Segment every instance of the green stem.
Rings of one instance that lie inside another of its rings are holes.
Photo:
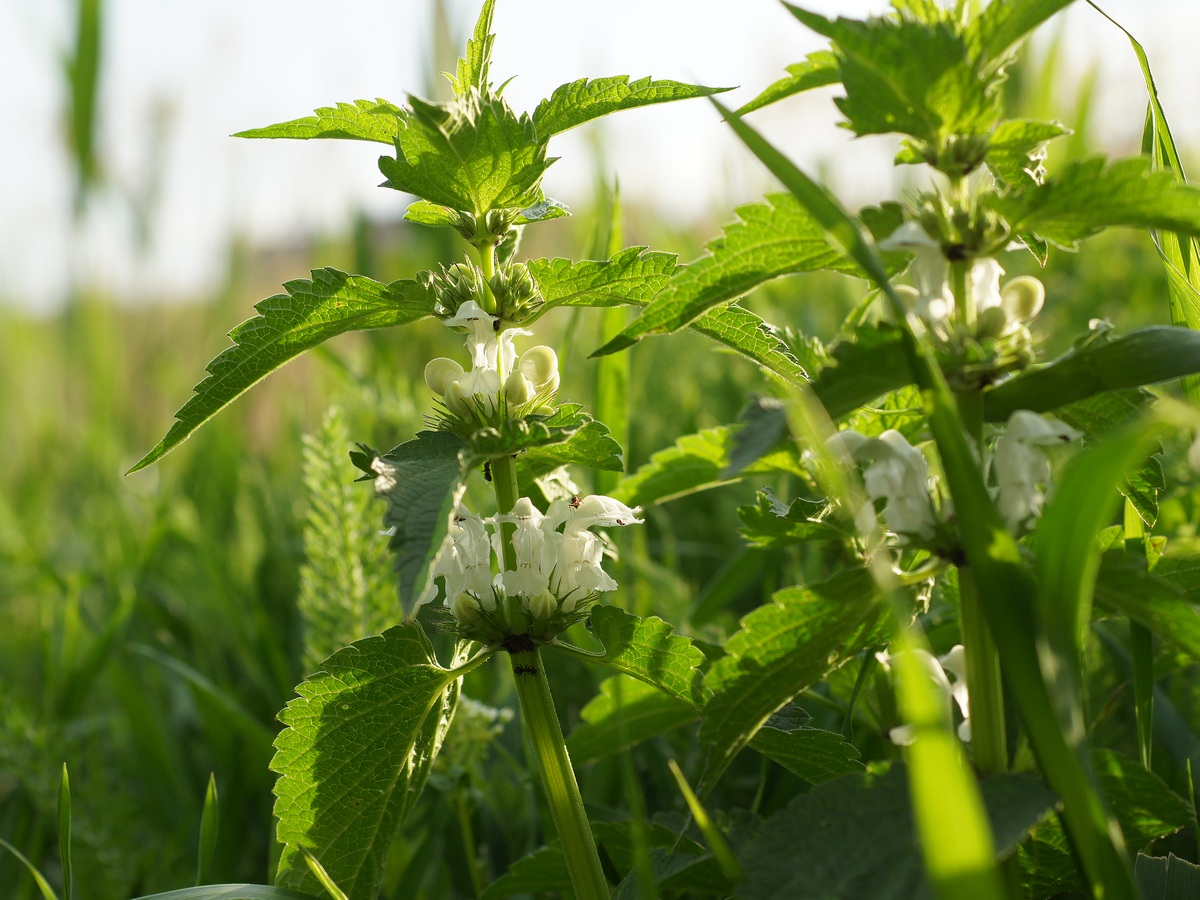
[[[967,672],[972,746],[976,765],[984,776],[1007,771],[1008,761],[1002,678],[998,652],[986,621],[972,571],[964,565],[959,570],[960,620]]]
[[[510,652],[520,707],[537,762],[539,772],[566,862],[576,900],[609,900],[610,894],[559,723],[538,648],[530,644],[528,649]]]
[[[1153,739],[1154,674],[1153,667],[1153,644],[1151,631],[1139,623],[1130,619],[1129,625],[1134,699],[1137,734],[1141,762],[1148,770],[1151,766]],[[1126,499],[1124,515],[1125,549],[1128,556],[1145,560],[1145,532],[1143,522],[1132,504]]]
[[[489,469],[497,503],[497,515],[505,515],[511,512],[520,496],[514,456],[504,456],[489,459]],[[516,570],[516,558],[512,540],[516,527],[514,523],[506,522],[501,529],[502,560],[504,569],[508,571]]]
[[[460,784],[455,792],[455,803],[461,837],[469,875],[473,891],[476,897],[482,895],[485,885],[480,866],[472,821],[472,814],[470,808],[470,802],[467,790]]]
[[[496,315],[498,311],[495,297],[492,291],[491,280],[495,276],[496,264],[496,245],[494,240],[490,239],[476,245],[480,258],[480,270],[483,277],[483,294],[480,298],[483,302],[484,311],[492,315]]]

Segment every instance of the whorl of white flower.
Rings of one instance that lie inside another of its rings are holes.
[[[854,514],[856,525],[866,534],[874,525],[874,502],[881,500],[887,501],[883,513],[889,529],[899,535],[930,538],[940,522],[932,503],[928,464],[923,454],[895,430],[887,430],[877,438],[868,438],[853,430],[845,430],[832,436],[827,443],[830,450],[854,461],[867,463],[863,473],[863,483],[870,501]]]
[[[993,448],[991,466],[995,476],[997,508],[1009,528],[1015,532],[1024,528],[1041,513],[1051,477],[1049,462],[1042,448],[1078,439],[1083,435],[1071,427],[1028,410],[1017,410],[1010,417]]]
[[[914,256],[910,271],[915,284],[914,311],[919,317],[932,324],[940,323],[948,319],[954,310],[954,298],[949,286],[947,262],[939,242],[930,237],[916,220],[908,220],[878,244],[882,251],[907,251]]]
[[[454,317],[444,320],[446,326],[466,333],[466,347],[473,363],[470,372],[449,358],[435,358],[425,366],[425,380],[430,389],[441,398],[450,412],[467,419],[474,419],[477,410],[487,417],[494,416],[501,405],[502,394],[510,407],[521,406],[538,397],[546,398],[556,392],[559,383],[558,362],[553,349],[543,346],[531,347],[518,360],[513,343],[513,336],[530,334],[525,330],[509,329],[496,333],[498,318],[485,312],[473,300],[462,303]]]
[[[528,498],[520,498],[509,513],[485,520],[459,506],[445,542],[431,569],[431,585],[420,602],[430,601],[437,593],[433,579],[442,578],[446,606],[458,623],[470,626],[497,609],[497,596],[518,597],[534,620],[544,622],[560,613],[571,615],[581,604],[618,587],[616,582],[600,567],[606,548],[604,538],[589,529],[642,523],[639,512],[608,496],[592,495],[576,502],[554,501],[543,515]],[[512,544],[515,569],[503,565],[503,525],[513,525]],[[492,555],[502,561],[500,573],[492,575]]]
[[[969,715],[969,700],[965,664],[965,648],[959,643],[946,654],[936,658],[925,650],[917,649],[912,651],[922,670],[945,699],[948,706],[952,699],[958,707],[963,719],[957,730],[958,737],[965,742],[972,740]],[[907,747],[914,742],[916,735],[912,725],[900,725],[889,730],[887,737],[895,744]],[[881,651],[875,653],[876,658],[886,671],[891,672],[893,661],[899,655]],[[952,684],[947,673],[955,677]]]
[[[971,294],[974,301],[977,315],[987,309],[1001,307],[1003,300],[999,280],[1005,271],[994,257],[978,258],[973,262],[970,270]]]

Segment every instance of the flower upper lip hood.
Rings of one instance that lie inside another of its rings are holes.
[[[870,531],[874,518],[874,501],[885,500],[884,515],[892,532],[926,538],[934,534],[939,521],[931,501],[928,464],[922,452],[910,444],[899,431],[887,430],[877,438],[868,438],[853,430],[845,430],[832,436],[827,443],[832,452],[839,452],[858,462],[868,463],[863,473],[864,488],[870,500],[855,516],[856,524],[862,532]]]

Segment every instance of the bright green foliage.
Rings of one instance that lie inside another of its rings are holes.
[[[807,381],[807,374],[796,358],[771,327],[755,314],[735,304],[709,310],[690,324],[692,329],[737,352],[787,381],[797,383]]]
[[[919,861],[904,767],[896,763],[883,775],[850,776],[813,789],[767,819],[755,838],[739,853],[746,875],[737,895],[746,900],[819,900],[832,897],[865,897],[894,900],[931,896]],[[1050,809],[1054,797],[1034,778],[1022,775],[1009,775],[987,780],[980,786],[1000,848],[1012,847]]]
[[[742,619],[741,629],[724,644],[727,655],[714,663],[705,677],[704,688],[711,695],[704,709],[701,738],[714,746],[701,789],[708,790],[736,755],[780,706],[867,648],[886,641],[892,630],[891,611],[868,570],[852,568],[823,583],[780,590],[770,602]]]
[[[460,97],[468,93],[472,87],[482,92],[490,89],[489,71],[492,49],[495,37],[492,31],[495,4],[495,0],[484,0],[481,10],[471,37],[468,42],[465,54],[458,62],[455,77],[450,79],[456,95]]]
[[[631,82],[628,76],[623,75],[592,79],[582,79],[557,87],[551,95],[537,106],[532,117],[539,138],[543,140],[610,113],[659,103],[708,96],[729,90],[729,88],[710,88],[666,80],[639,79]]]
[[[829,349],[828,364],[816,374],[811,387],[831,417],[837,419],[882,395],[914,381],[900,330],[891,324],[855,329],[852,340],[840,340]]]
[[[431,567],[447,536],[451,518],[465,489],[466,465],[463,442],[457,436],[444,432],[421,432],[415,439],[400,445],[379,458],[375,469],[381,473],[375,491],[388,502],[383,520],[385,528],[392,529],[389,546],[396,555],[395,569],[402,612],[407,620],[415,615],[418,602],[432,581]]]
[[[766,397],[752,397],[739,416],[739,426],[734,437],[734,445],[727,474],[735,474],[780,446],[790,435],[785,406],[781,401]]]
[[[839,83],[839,69],[837,59],[831,51],[821,50],[808,55],[805,61],[787,66],[788,77],[773,83],[757,97],[736,110],[739,115],[744,115],[790,96],[812,89]]]
[[[692,722],[698,717],[698,711],[692,703],[662,692],[656,687],[627,676],[618,676],[602,681],[599,693],[580,712],[583,723],[574,730],[567,741],[573,764],[582,765],[626,750],[657,735]]]
[[[622,480],[613,494],[628,504],[644,506],[662,502],[733,481],[727,473],[735,440],[733,429],[721,427],[682,437],[673,446],[653,454],[649,462]],[[797,454],[789,451],[779,451],[765,456],[739,472],[737,478],[766,472],[802,473]]]
[[[582,412],[579,404],[562,404],[545,422],[545,428],[561,429],[565,440],[541,444],[525,451],[517,459],[518,476],[523,485],[564,465],[580,465],[601,471],[620,472],[624,467],[622,450],[605,425]]]
[[[862,770],[859,751],[839,734],[793,722],[782,716],[773,716],[754,736],[749,746],[811,784],[819,784]]]
[[[685,267],[658,293],[636,321],[598,352],[602,354],[625,349],[644,336],[670,333],[683,327],[714,306],[732,301],[756,287],[780,275],[828,269],[856,273],[859,269],[830,244],[824,231],[790,194],[772,194],[767,197],[767,203],[742,206],[735,211],[740,221],[725,227],[724,235],[707,244],[708,255]]]
[[[1108,164],[1104,157],[1095,156],[1071,162],[1044,183],[995,197],[990,203],[1007,221],[1013,234],[1033,231],[1042,238],[1065,248],[1074,249],[1081,240],[1111,226],[1127,226],[1166,230],[1191,235],[1200,235],[1200,190],[1178,183],[1170,172],[1151,172],[1149,160],[1137,157]]]
[[[444,107],[412,98],[412,113],[401,117],[395,141],[397,158],[381,157],[378,163],[389,187],[418,196],[433,203],[468,212],[480,218],[491,209],[529,207],[543,200],[539,182],[550,163],[527,115],[518,116],[502,98],[473,89]]]
[[[985,416],[992,421],[1003,421],[1016,409],[1048,412],[1099,393],[1157,383],[1200,371],[1200,333],[1186,329],[1167,326],[1151,326],[1116,338],[1091,342],[1042,368],[1029,371],[1005,382],[985,395]]]
[[[569,461],[595,468],[619,470],[621,466],[621,448],[609,436],[606,427],[583,412],[580,404],[563,404],[547,416],[531,416],[521,419],[507,419],[498,426],[486,426],[475,431],[465,443],[471,457],[483,460],[525,453],[538,448],[557,447],[564,460],[547,468],[539,467],[538,476]]]
[[[631,247],[619,251],[607,260],[585,260],[576,262],[563,258],[530,260],[527,266],[545,302],[545,311],[558,306],[606,307],[627,304],[644,305],[667,283],[677,268],[677,256],[657,251],[646,251],[644,247]]]
[[[351,441],[341,412],[335,408],[328,413],[319,433],[305,438],[303,477],[310,504],[304,531],[305,565],[301,568],[298,604],[304,620],[304,655],[306,670],[313,671],[321,661],[358,638],[380,633],[397,619],[396,597],[387,539],[380,535],[374,494],[369,485],[354,483],[355,473],[345,454]]]
[[[1025,119],[1009,119],[1000,123],[991,134],[986,161],[989,168],[1002,184],[1022,187],[1040,181],[1038,153],[1048,141],[1070,133],[1068,129],[1059,123]]]
[[[349,103],[339,103],[335,106],[318,108],[313,116],[240,132],[232,136],[244,138],[267,138],[312,139],[322,138],[372,141],[392,145],[399,131],[399,121],[403,113],[401,108],[378,97],[375,101],[359,100]]]
[[[1176,832],[1188,824],[1191,815],[1187,803],[1171,791],[1161,779],[1136,762],[1111,751],[1101,750],[1095,753],[1093,762],[1106,795],[1110,797],[1120,828],[1131,851],[1136,853],[1157,839]],[[1056,817],[1049,817],[1034,832],[1032,841],[1020,848],[1021,867],[1026,871],[1028,896],[1040,900],[1070,891],[1085,889],[1071,854],[1070,847]]]
[[[1069,5],[1074,0],[1006,0],[987,4],[980,14],[969,23],[966,29],[966,37],[972,52],[988,63],[988,69],[995,69],[1005,64],[1018,43],[1028,34],[1060,10]]]
[[[279,716],[287,728],[278,735],[272,769],[281,775],[275,787],[278,840],[284,847],[276,879],[278,886],[318,893],[321,887],[302,859],[302,849],[314,855],[333,880],[352,897],[376,895],[385,855],[396,832],[417,799],[451,720],[459,692],[456,674],[438,665],[423,634],[417,628],[398,626],[382,635],[361,640],[324,661],[321,670],[297,687],[298,695]]]
[[[596,606],[588,623],[594,635],[604,648],[602,654],[592,654],[558,642],[552,646],[585,660],[607,666],[646,683],[675,698],[697,707],[703,703],[705,692],[703,685],[703,668],[706,661],[704,653],[687,638],[673,633],[671,626],[656,617],[641,619],[612,606]]]
[[[254,306],[258,315],[236,327],[229,336],[235,342],[207,365],[208,376],[194,388],[195,394],[176,414],[177,420],[163,439],[129,471],[136,471],[158,460],[254,384],[295,357],[333,337],[346,332],[406,324],[432,314],[432,300],[425,288],[413,280],[401,280],[386,285],[361,276],[351,276],[328,267],[312,271],[312,280],[293,280],[284,285],[286,293],[269,297]]]
[[[971,52],[966,38],[947,12],[939,22],[932,16],[919,17],[904,14],[861,21],[839,18],[833,21],[790,5],[789,10],[804,24],[832,40],[846,94],[836,102],[855,135],[898,133],[910,136],[927,153],[932,163],[953,139],[985,137],[1001,116],[1000,76],[984,77],[981,60]]]
[[[816,517],[826,509],[826,505],[801,498],[794,501],[789,505],[780,502],[771,491],[764,489],[758,492],[755,505],[740,506],[738,512],[742,525],[741,534],[750,546],[766,549],[786,547],[814,541],[839,541],[855,536],[838,527],[835,523],[820,520]]]

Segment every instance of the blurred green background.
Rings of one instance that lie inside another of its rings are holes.
[[[162,435],[209,360],[228,344],[224,334],[283,282],[326,264],[387,282],[462,254],[457,238],[402,223],[400,202],[388,216],[364,210],[350,226],[279,245],[230,238],[219,288],[169,305],[126,304],[111,293],[74,280],[54,309],[35,312],[16,295],[0,307],[0,680],[0,834],[57,880],[56,792],[61,765],[71,773],[78,897],[121,898],[188,885],[194,879],[201,806],[211,772],[220,791],[220,836],[211,881],[267,881],[273,856],[270,757],[276,716],[306,672],[306,635],[298,601],[311,499],[302,470],[306,435],[310,437],[309,481],[320,491],[354,480],[346,453],[352,440],[386,448],[412,436],[432,407],[420,376],[425,360],[457,349],[445,330],[428,321],[398,332],[347,336],[272,376],[152,470],[126,478],[122,473]],[[701,638],[718,639],[807,562],[783,554],[741,549],[735,508],[753,497],[754,482],[676,500],[647,511],[648,526],[620,536],[619,602],[641,614],[655,613]],[[545,816],[529,781],[518,724],[509,723],[483,752],[455,757],[439,772],[392,856],[391,896],[440,898],[473,895],[462,835],[471,832],[488,851],[478,864],[484,883],[543,841]],[[690,334],[643,342],[632,351],[630,471],[684,434],[733,421],[750,393],[770,390],[756,369]],[[1162,270],[1147,235],[1119,231],[1091,241],[1078,256],[1055,252],[1043,273],[1049,298],[1040,322],[1046,353],[1059,353],[1097,316],[1124,329],[1168,319]],[[103,114],[95,99],[107,64],[102,0],[78,0],[78,28],[62,67],[63,107],[74,188],[63,195],[82,216],[105,171],[95,138]],[[1066,100],[1052,89],[1062,72],[1065,39],[1044,42],[1012,72],[1010,100],[1015,113],[1064,119],[1076,132],[1049,161],[1094,150],[1095,81],[1072,73],[1076,91]],[[748,302],[765,319],[829,341],[861,296],[861,285],[832,276],[780,280]],[[581,776],[588,802],[600,815],[630,805],[639,780],[651,810],[681,809],[675,790],[655,775],[636,779],[664,749],[659,745],[586,765]],[[612,193],[602,155],[595,153],[592,198],[573,204],[573,218],[531,228],[522,250],[528,256],[591,256],[609,225]],[[733,213],[717,206],[687,222],[627,194],[623,205],[624,241],[696,256]],[[592,403],[600,322],[586,312],[547,318],[537,337],[562,348],[565,376],[560,398]],[[601,677],[570,662],[550,660],[567,732],[575,728]],[[512,706],[508,676],[489,665],[471,676],[466,693],[487,705]],[[740,760],[722,787],[728,801],[769,809],[771,798],[753,797],[758,761]],[[31,898],[37,890],[15,858],[1,854],[0,897]],[[684,764],[698,753],[684,731],[658,741]],[[1032,258],[1010,255],[1009,275],[1036,271]],[[431,44],[452,48],[448,13]],[[452,68],[452,49],[430,58],[433,71]],[[834,158],[820,166],[837,181],[849,178]],[[321,430],[333,405],[341,418]],[[350,488],[360,504],[368,484]]]

